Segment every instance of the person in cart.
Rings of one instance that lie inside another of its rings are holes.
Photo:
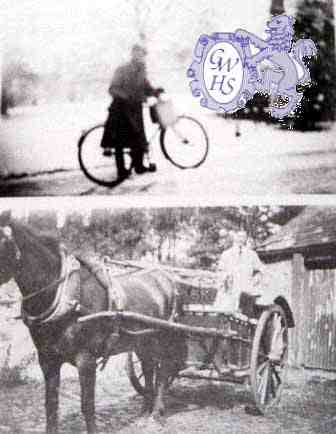
[[[218,289],[214,303],[214,308],[219,311],[234,313],[240,313],[240,304],[241,294],[244,292],[251,295],[256,296],[258,292],[258,287],[261,282],[264,267],[257,254],[247,243],[247,233],[243,230],[232,233],[232,246],[223,252],[217,264],[217,269],[223,279],[220,288]],[[207,369],[209,363],[213,360],[215,365],[222,375],[230,372],[232,366],[230,362],[234,357],[234,344],[223,341],[215,341],[212,348],[203,362],[201,369]],[[227,236],[226,230],[220,230],[220,239]]]
[[[255,251],[248,246],[247,241],[247,233],[241,230],[232,234],[232,238],[233,242],[231,247],[223,252],[218,262],[217,269],[219,273],[223,275],[223,283],[217,292],[216,298],[214,304],[216,308],[226,311],[239,311],[239,304],[241,293],[245,292],[249,294],[255,294],[261,281],[263,270],[263,265]],[[226,236],[227,232],[223,229],[220,233],[220,237]]]
[[[142,45],[135,44],[132,48],[130,61],[116,69],[109,88],[109,92],[113,99],[112,103],[109,108],[109,112],[104,131],[101,146],[104,150],[104,155],[108,156],[112,154],[111,148],[115,147],[115,156],[119,179],[125,179],[130,175],[130,171],[126,170],[125,165],[123,148],[130,147],[131,151],[132,165],[136,173],[141,174],[146,172],[155,170],[155,166],[146,167],[144,164],[144,155],[147,150],[148,145],[144,129],[144,124],[142,106],[147,97],[152,96],[158,97],[164,90],[162,88],[154,89],[147,79],[145,60],[147,53],[146,49]]]

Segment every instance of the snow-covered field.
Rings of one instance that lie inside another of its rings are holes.
[[[287,181],[287,171],[301,179],[293,180],[301,185],[295,187],[298,191],[307,193],[318,190],[318,185],[324,182],[326,167],[329,174],[328,186],[321,189],[329,191],[334,178],[333,171],[335,167],[336,149],[336,127],[320,132],[305,133],[281,130],[275,126],[247,121],[238,121],[218,117],[215,113],[200,107],[199,102],[190,95],[170,95],[178,113],[188,113],[200,120],[207,130],[210,141],[210,151],[207,159],[202,167],[192,171],[182,171],[177,169],[164,159],[158,145],[154,145],[153,159],[158,164],[159,170],[151,179],[153,194],[175,192],[188,194],[192,191],[200,192],[202,184],[219,193],[228,192],[240,194],[258,194],[263,191],[285,193],[291,191],[291,181]],[[82,131],[87,128],[105,120],[109,101],[107,97],[105,100],[89,100],[78,103],[62,103],[29,107],[15,113],[10,118],[2,120],[0,132],[0,174],[4,176],[11,174],[32,174],[59,169],[78,169],[77,142]],[[147,108],[145,109],[145,124],[148,138],[155,127],[150,121]],[[302,170],[310,174],[304,184],[309,180],[309,191],[301,183]],[[135,186],[135,180],[131,180],[120,188],[126,190]],[[65,187],[57,194],[77,194],[70,188]],[[286,179],[278,186],[276,176],[284,175]],[[238,124],[242,135],[238,138],[235,133]],[[41,194],[48,194],[49,187],[45,187]],[[150,181],[149,175],[141,183]],[[314,170],[318,176],[315,183]]]
[[[46,104],[34,107],[26,107],[14,110],[9,118],[2,120],[0,131],[0,174],[4,176],[11,174],[20,174],[24,173],[31,174],[38,172],[63,168],[78,168],[77,149],[77,143],[82,131],[98,123],[104,122],[106,118],[109,99],[103,100],[88,100],[78,103],[62,103]],[[178,108],[182,110],[185,102],[185,110],[190,113],[189,106],[193,106],[191,99],[175,96],[173,98]],[[145,117],[149,132],[153,128],[148,118],[148,110],[145,109]],[[198,105],[194,102],[197,111]]]

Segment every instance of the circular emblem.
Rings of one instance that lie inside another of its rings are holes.
[[[221,112],[232,113],[245,106],[246,100],[252,97],[254,92],[248,81],[249,73],[245,65],[245,54],[244,47],[241,40],[237,40],[234,33],[215,33],[210,36],[206,35],[201,35],[194,50],[194,60],[188,69],[187,74],[191,80],[190,85],[193,96],[197,97],[201,97],[200,104],[204,107]]]
[[[203,72],[203,78],[205,87],[210,97],[220,104],[227,104],[233,101],[240,92],[242,85],[244,76],[243,61],[237,49],[230,42],[220,42],[212,46],[212,47],[208,52],[204,61]]]

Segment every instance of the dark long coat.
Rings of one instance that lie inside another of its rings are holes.
[[[144,150],[148,147],[144,129],[144,125],[142,109],[142,104],[148,96],[154,95],[155,91],[149,82],[146,76],[146,69],[143,63],[132,59],[130,62],[118,68],[115,72],[108,92],[113,96],[113,101],[109,108],[109,114],[105,126],[105,130],[102,142],[102,147],[130,147],[134,149]]]

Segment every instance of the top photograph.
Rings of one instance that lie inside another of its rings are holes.
[[[321,194],[336,194],[336,90],[335,5],[333,0],[160,0],[90,1],[13,0],[2,5],[2,32],[0,40],[0,196],[84,196],[101,195],[114,196],[216,198],[235,195],[239,196]]]

